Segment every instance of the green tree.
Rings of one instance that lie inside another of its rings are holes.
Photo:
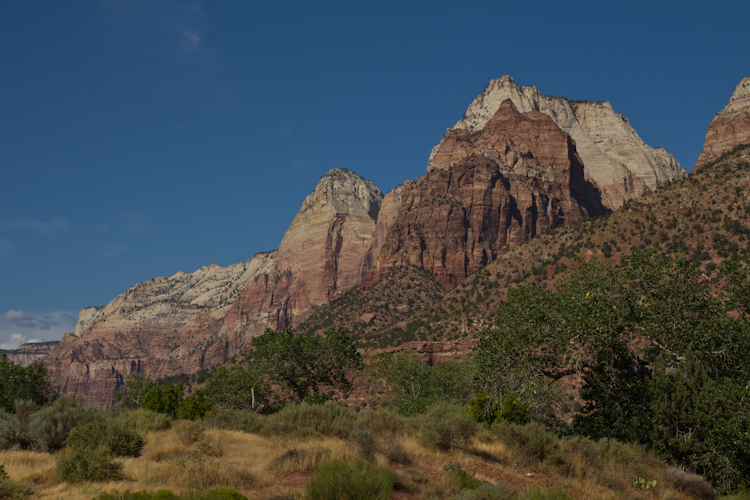
[[[143,408],[149,410],[166,414],[174,418],[178,416],[178,409],[182,400],[183,392],[183,384],[181,383],[176,386],[172,384],[156,384],[143,398]]]
[[[480,343],[474,357],[479,391],[498,396],[487,400],[488,412],[496,411],[499,401],[516,394],[533,409],[539,409],[555,396],[556,381],[572,373],[584,376],[583,396],[588,403],[573,430],[586,435],[645,442],[662,455],[706,474],[710,465],[723,473],[711,475],[716,486],[726,489],[739,487],[748,465],[747,455],[738,451],[750,433],[747,386],[750,381],[750,324],[748,320],[750,289],[747,263],[726,262],[722,267],[728,286],[724,293],[716,297],[698,283],[699,272],[693,263],[681,258],[667,259],[654,249],[623,258],[618,268],[600,261],[582,264],[575,275],[560,287],[559,293],[528,286],[509,289],[508,300],[499,305],[495,328],[479,332]]]
[[[360,370],[363,366],[362,358],[353,345],[347,331],[342,329],[328,332],[323,338],[303,333],[298,334],[289,329],[279,332],[268,331],[253,340],[255,350],[253,354],[254,361],[260,364],[268,375],[270,383],[279,387],[282,391],[277,396],[282,399],[292,399],[301,402],[309,398],[315,400],[320,399],[320,391],[322,387],[330,387],[340,390],[347,390],[351,388],[351,384],[347,378],[347,370]]]
[[[192,394],[181,399],[178,404],[177,411],[180,418],[184,420],[193,420],[202,419],[213,409],[214,405],[213,401],[207,397],[205,390],[199,389]]]
[[[396,353],[380,353],[372,358],[366,370],[366,376],[371,390],[384,406],[391,408],[406,416],[410,416],[423,413],[432,405],[440,401],[445,401],[460,404],[467,400],[472,391],[472,382],[471,367],[469,363],[458,363],[447,361],[432,367],[419,359],[412,350]]]
[[[34,363],[25,367],[8,360],[7,355],[3,352],[0,356],[0,409],[10,413],[15,412],[15,402],[20,399],[30,401],[39,406],[43,405],[47,399],[47,394],[49,390],[48,372],[41,362]]]
[[[115,403],[119,402],[124,408],[131,409],[138,409],[143,408],[143,402],[145,397],[155,388],[156,384],[149,375],[136,373],[131,373],[120,391],[115,391],[114,396]]]
[[[249,367],[236,366],[231,369],[219,367],[206,382],[205,389],[205,394],[218,408],[226,410],[231,409],[254,409],[259,408],[267,404],[270,390],[269,383],[265,378],[265,374],[254,364]]]

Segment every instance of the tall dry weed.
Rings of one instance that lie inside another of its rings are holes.
[[[0,461],[4,466],[6,471],[10,477],[16,480],[22,481],[36,488],[46,488],[60,483],[55,471],[55,461],[53,456],[47,453],[32,451],[22,451],[6,451],[0,452]]]
[[[182,456],[156,463],[142,464],[136,468],[137,478],[157,484],[165,484],[176,488],[191,489],[205,489],[217,487],[226,487],[243,490],[257,487],[262,485],[257,476],[249,470],[231,462],[208,459],[203,457]]]

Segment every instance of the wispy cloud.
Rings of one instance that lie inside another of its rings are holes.
[[[18,311],[11,309],[5,313],[0,316],[0,322],[9,323],[16,323],[28,321],[33,320],[34,316],[28,313],[22,311]]]
[[[210,28],[210,23],[203,10],[201,2],[196,0],[156,0],[150,1],[102,0],[103,10],[108,21],[120,36],[142,41],[146,39],[153,48],[153,52],[159,63],[149,75],[158,77],[158,84],[172,91],[179,90],[194,93],[209,93],[223,100],[234,98],[232,87],[222,73],[225,67],[216,51],[205,43],[205,34]]]
[[[11,309],[0,316],[0,322],[7,323],[11,323],[20,328],[32,329],[49,330],[54,326],[59,325],[58,321],[49,316],[39,317],[33,315],[22,311],[18,311]]]
[[[40,236],[49,237],[57,233],[68,231],[69,227],[66,220],[58,217],[54,217],[47,221],[26,218],[16,219],[7,219],[0,223],[0,228],[7,230],[18,230],[31,232]]]

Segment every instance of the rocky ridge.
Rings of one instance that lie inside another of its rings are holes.
[[[738,84],[726,107],[717,114],[708,127],[703,148],[695,166],[695,171],[720,157],[722,153],[729,151],[741,144],[750,143],[750,77],[746,77]]]
[[[474,133],[480,131],[492,117],[504,100],[510,99],[520,112],[538,111],[548,116],[575,141],[577,151],[585,165],[586,177],[598,187],[602,194],[602,201],[607,208],[615,210],[628,200],[684,177],[686,173],[674,157],[661,148],[652,149],[644,143],[624,116],[615,112],[609,102],[572,102],[564,98],[543,95],[533,86],[519,87],[509,75],[490,82],[486,89],[471,103],[463,118],[457,122],[433,149],[428,162],[427,172],[433,170],[435,157],[451,132],[461,129]]]
[[[604,157],[600,164],[617,162],[630,173],[641,171],[629,164],[643,159],[669,165],[671,156],[642,146],[641,155],[624,155],[620,149],[640,140],[624,118],[599,103],[570,105],[566,99],[543,96],[532,87],[517,87],[510,77],[494,80],[468,111],[466,118],[447,133],[430,156],[427,175],[389,192],[385,197],[376,186],[344,168],[325,173],[289,227],[277,251],[258,255],[245,263],[224,268],[209,266],[192,273],[151,280],[132,287],[105,307],[82,309],[76,330],[45,357],[55,388],[63,393],[80,394],[100,406],[110,406],[113,395],[130,373],[141,372],[159,378],[213,367],[249,347],[252,338],[268,328],[276,330],[300,325],[311,314],[363,282],[368,288],[395,268],[412,268],[434,277],[433,282],[422,277],[405,277],[412,285],[423,284],[418,299],[387,312],[387,308],[357,316],[357,323],[372,325],[389,318],[404,322],[414,305],[432,302],[441,294],[431,287],[449,288],[533,237],[551,228],[608,212],[600,189],[576,145],[574,130],[595,145],[588,158]],[[670,181],[658,168],[650,181],[648,175],[629,177],[643,182],[644,190]],[[496,88],[512,89],[528,99],[517,104],[511,96],[496,102]],[[627,197],[638,191],[622,180]],[[613,127],[614,121],[621,129],[600,132],[596,127]],[[411,321],[401,326],[408,335],[415,327]],[[611,190],[608,203],[617,199]],[[325,328],[325,317],[318,324]]]
[[[44,357],[59,341],[48,341],[46,342],[31,342],[23,344],[14,350],[0,350],[0,354],[5,354],[8,360],[12,362],[25,367],[43,359]]]
[[[313,193],[308,196],[284,237],[279,250],[256,255],[250,261],[223,268],[212,264],[191,274],[181,273],[138,284],[118,296],[108,306],[82,309],[76,330],[45,357],[53,387],[61,393],[82,395],[88,400],[102,407],[111,406],[113,394],[131,373],[146,373],[158,378],[184,373],[193,373],[203,368],[215,366],[249,346],[250,340],[267,328],[280,329],[296,326],[318,306],[361,282],[365,252],[370,247],[383,194],[373,184],[345,169],[335,169],[324,175]]]

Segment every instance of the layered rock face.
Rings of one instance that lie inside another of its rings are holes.
[[[382,247],[385,243],[389,232],[398,215],[401,205],[401,194],[403,190],[403,185],[400,185],[387,193],[384,197],[376,225],[371,244],[364,257],[362,277],[363,282],[367,273],[375,266]]]
[[[495,113],[504,100],[510,99],[520,112],[538,111],[550,117],[557,126],[572,137],[585,167],[586,177],[598,187],[602,194],[602,201],[607,208],[615,210],[626,201],[683,177],[687,174],[672,156],[661,148],[652,149],[644,143],[624,116],[614,111],[608,102],[591,102],[573,103],[564,98],[543,95],[533,86],[518,87],[515,81],[507,75],[491,82],[478,98],[473,101],[462,119],[458,121],[450,131],[462,129],[472,132],[479,132]],[[448,134],[433,149],[428,162],[428,172],[432,169],[433,162]]]
[[[394,266],[415,265],[433,273],[438,281],[448,288],[534,235],[558,225],[605,213],[599,191],[585,178],[583,165],[570,136],[562,131],[550,117],[536,110],[520,113],[509,98],[499,105],[492,118],[476,131],[458,127],[448,132],[432,155],[426,176],[404,185],[398,214],[381,249],[376,265],[368,274],[365,286],[370,286]]]
[[[0,350],[0,354],[6,354],[8,360],[21,366],[25,367],[42,360],[59,341],[50,341],[46,342],[35,342],[23,344],[15,350]]]
[[[170,277],[162,277],[138,284],[118,296],[105,307],[83,309],[75,330],[45,356],[44,363],[49,369],[52,386],[60,393],[82,395],[89,401],[103,407],[109,407],[113,395],[130,373],[146,372],[158,378],[179,373],[193,373],[212,361],[206,359],[204,346],[207,338],[217,331],[225,315],[244,287],[256,276],[269,271],[272,267],[276,251],[256,255],[248,261],[223,268],[214,264],[202,268],[191,274],[180,272]]]
[[[750,77],[746,77],[738,84],[726,107],[716,115],[708,127],[704,144],[702,151],[695,165],[696,170],[719,158],[721,154],[741,144],[750,143]]]
[[[365,255],[372,243],[383,198],[381,191],[373,184],[345,169],[335,169],[324,175],[314,192],[308,196],[283,238],[272,271],[256,278],[245,288],[227,316],[224,331],[234,335],[245,330],[254,336],[269,328],[276,330],[297,326],[312,313],[313,309],[326,303],[336,296],[361,283],[365,264]]]
[[[308,197],[286,233],[278,251],[258,254],[249,261],[224,268],[214,265],[202,268],[192,274],[180,273],[168,278],[158,278],[137,285],[118,296],[107,307],[82,309],[76,330],[50,352],[44,361],[51,373],[52,385],[61,393],[82,395],[89,401],[103,407],[111,406],[113,394],[132,373],[147,373],[157,378],[183,373],[193,373],[203,368],[215,366],[249,346],[251,339],[268,328],[279,329],[296,326],[318,306],[361,282],[365,253],[371,244],[383,195],[373,184],[346,170],[334,170],[324,175],[314,192]]]

